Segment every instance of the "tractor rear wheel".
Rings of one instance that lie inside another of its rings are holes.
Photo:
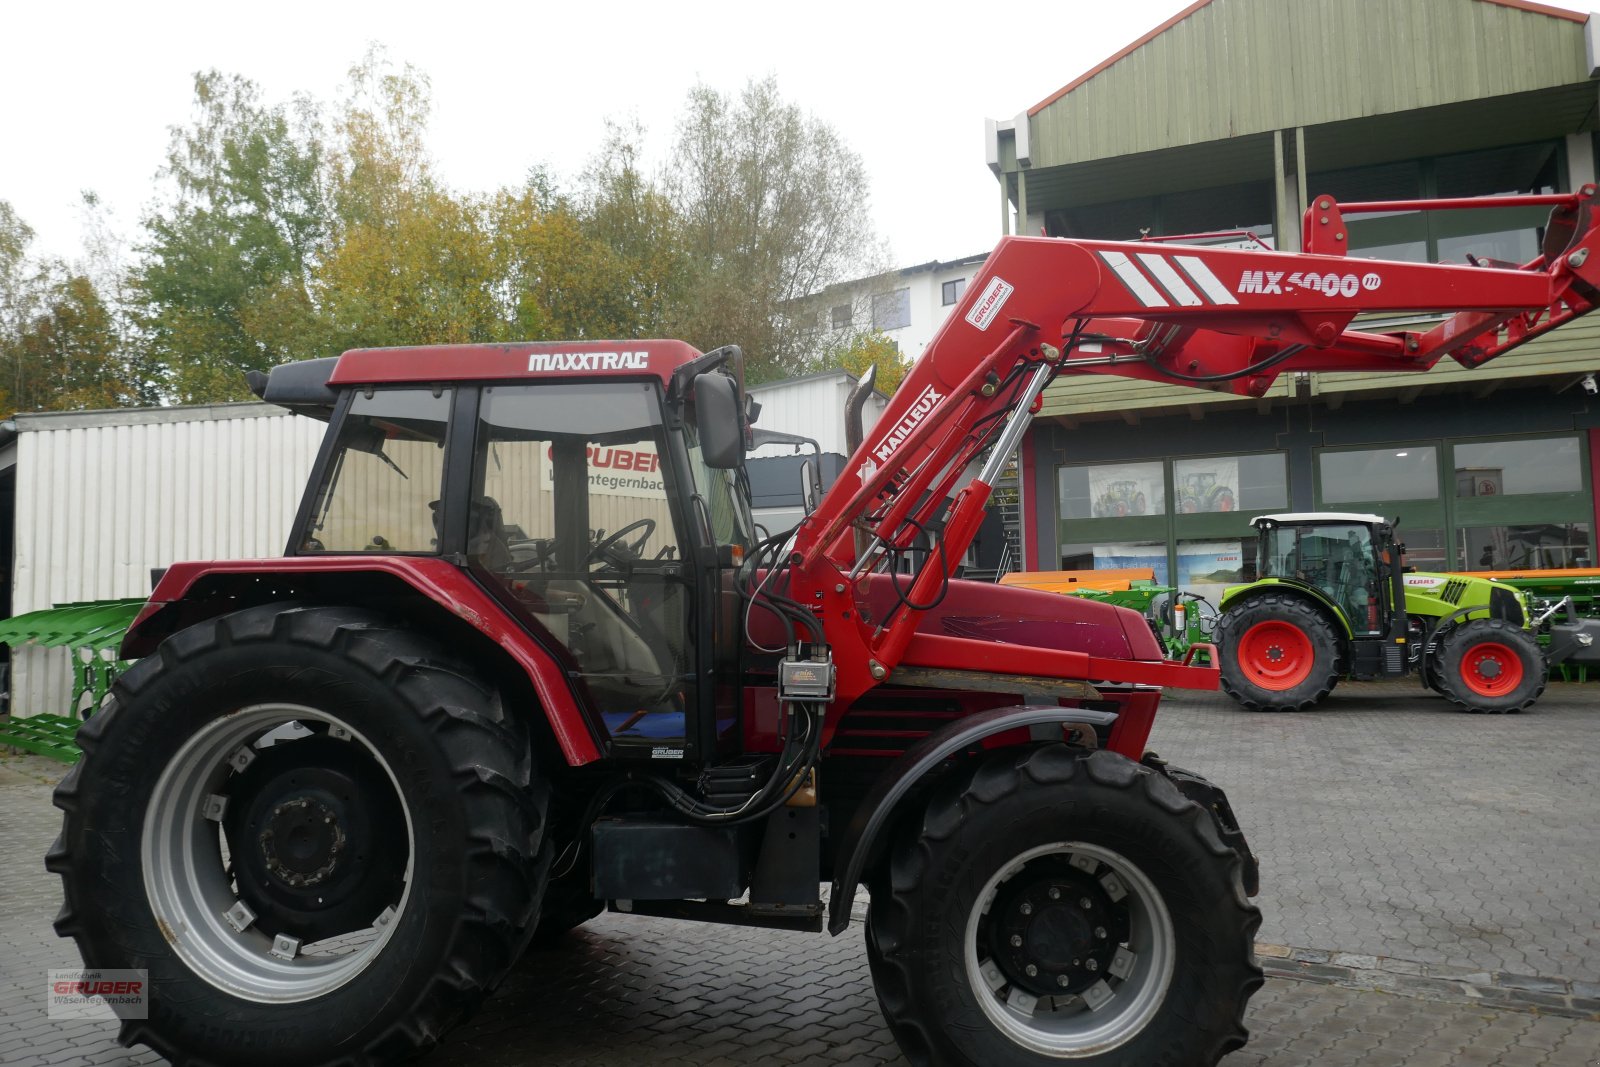
[[[1216,628],[1223,689],[1244,707],[1254,711],[1296,711],[1316,705],[1332,691],[1339,678],[1340,651],[1338,638],[1326,614],[1302,597],[1267,592],[1225,611]]]
[[[1543,654],[1535,639],[1524,629],[1502,619],[1474,619],[1451,629],[1439,641],[1432,668],[1438,692],[1467,711],[1483,713],[1515,713],[1534,705],[1546,686],[1547,674]]]
[[[1241,1019],[1248,999],[1263,981],[1252,950],[1260,915],[1244,893],[1242,857],[1220,839],[1213,817],[1155,770],[1109,752],[1085,753],[1057,744],[998,754],[934,798],[920,818],[904,826],[871,890],[867,928],[868,957],[882,1010],[906,1057],[917,1066],[1032,1067],[1069,1061],[1095,1067],[1117,1064],[1213,1064],[1248,1038]]]
[[[62,877],[65,901],[55,929],[76,941],[87,968],[148,970],[148,1019],[124,1019],[120,1041],[146,1044],[174,1062],[319,1065],[388,1063],[430,1047],[494,988],[527,943],[550,861],[544,833],[549,787],[534,769],[527,738],[495,693],[431,642],[364,610],[273,604],[238,612],[182,630],[119,679],[111,706],[91,718],[78,733],[84,757],[55,791],[64,827],[46,865]]]

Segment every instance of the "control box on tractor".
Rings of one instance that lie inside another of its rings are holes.
[[[1258,533],[1255,582],[1225,589],[1216,632],[1223,688],[1247,709],[1279,711],[1304,709],[1318,703],[1345,677],[1361,680],[1418,673],[1424,684],[1470,712],[1516,712],[1531,706],[1544,690],[1549,668],[1560,663],[1600,664],[1600,619],[1577,619],[1552,625],[1553,607],[1536,614],[1528,596],[1510,584],[1469,574],[1418,573],[1404,566],[1404,546],[1395,540],[1395,523],[1378,515],[1328,512],[1266,515],[1251,520]],[[1536,639],[1541,628],[1548,632],[1548,652]]]
[[[859,886],[870,888],[865,948],[887,1023],[914,1064],[1210,1064],[1244,1043],[1243,1009],[1263,977],[1254,957],[1256,864],[1222,789],[1146,750],[1163,687],[1216,688],[1217,670],[1167,658],[1141,615],[1109,604],[954,579],[998,478],[1054,379],[1106,373],[1262,395],[1281,371],[1424,371],[1445,355],[1475,366],[1592,309],[1600,286],[1594,190],[1551,196],[1345,206],[1344,212],[1550,205],[1543,255],[1519,269],[1345,260],[1341,207],[1319,197],[1296,253],[1138,242],[1003,238],[833,485],[794,530],[757,537],[743,462],[757,408],[744,394],[740,352],[657,340],[361,349],[253,376],[260,397],[329,424],[282,559],[174,564],[128,631],[122,655],[138,660],[78,735],[83,757],[55,792],[64,827],[46,862],[65,886],[57,932],[75,939],[88,967],[148,970],[148,1018],[123,1020],[121,1034],[180,1063],[376,1065],[426,1050],[495,988],[532,938],[554,939],[603,910],[841,934]],[[1427,332],[1352,330],[1358,312],[1439,311]]]

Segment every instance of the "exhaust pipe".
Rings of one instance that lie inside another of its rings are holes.
[[[869,364],[848,396],[845,411],[845,425],[847,452],[853,456],[860,447],[864,439],[863,413],[866,402],[873,393],[877,371],[876,364]],[[866,532],[858,528],[854,532],[855,558],[858,563],[867,550],[870,539]]]

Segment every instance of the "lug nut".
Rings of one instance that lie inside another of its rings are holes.
[[[1059,900],[1061,895],[1060,889],[1057,887],[1051,887],[1048,891],[1048,895],[1051,900]]]
[[[1023,902],[1020,906],[1019,910],[1022,915],[1027,916],[1031,915],[1034,912],[1031,903]]]
[[[1098,961],[1093,958],[1089,958],[1084,965],[1090,972],[1098,971],[1099,967]]]
[[[1064,987],[1068,986],[1070,980],[1067,975],[1057,975],[1057,982],[1058,986]]]
[[[1100,925],[1100,927],[1096,927],[1094,933],[1096,938],[1100,940],[1105,940],[1108,935],[1107,929]]]
[[[1038,973],[1038,967],[1032,964],[1028,964],[1025,968],[1025,973],[1030,977],[1035,977]]]
[[[1018,935],[1012,935],[1010,938],[1010,943],[1012,947],[1021,947],[1022,943],[1022,938]]]
[[[1087,897],[1080,898],[1080,905],[1083,909],[1088,910],[1092,908],[1092,903],[1091,899]]]

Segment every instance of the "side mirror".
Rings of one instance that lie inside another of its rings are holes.
[[[708,372],[697,376],[693,382],[696,417],[703,460],[712,469],[734,469],[742,464],[745,447],[745,434],[737,384],[733,379],[720,373]]]
[[[802,479],[801,494],[804,511],[807,516],[815,511],[818,500],[816,489],[816,473],[812,460],[808,459],[802,462],[801,475]]]

